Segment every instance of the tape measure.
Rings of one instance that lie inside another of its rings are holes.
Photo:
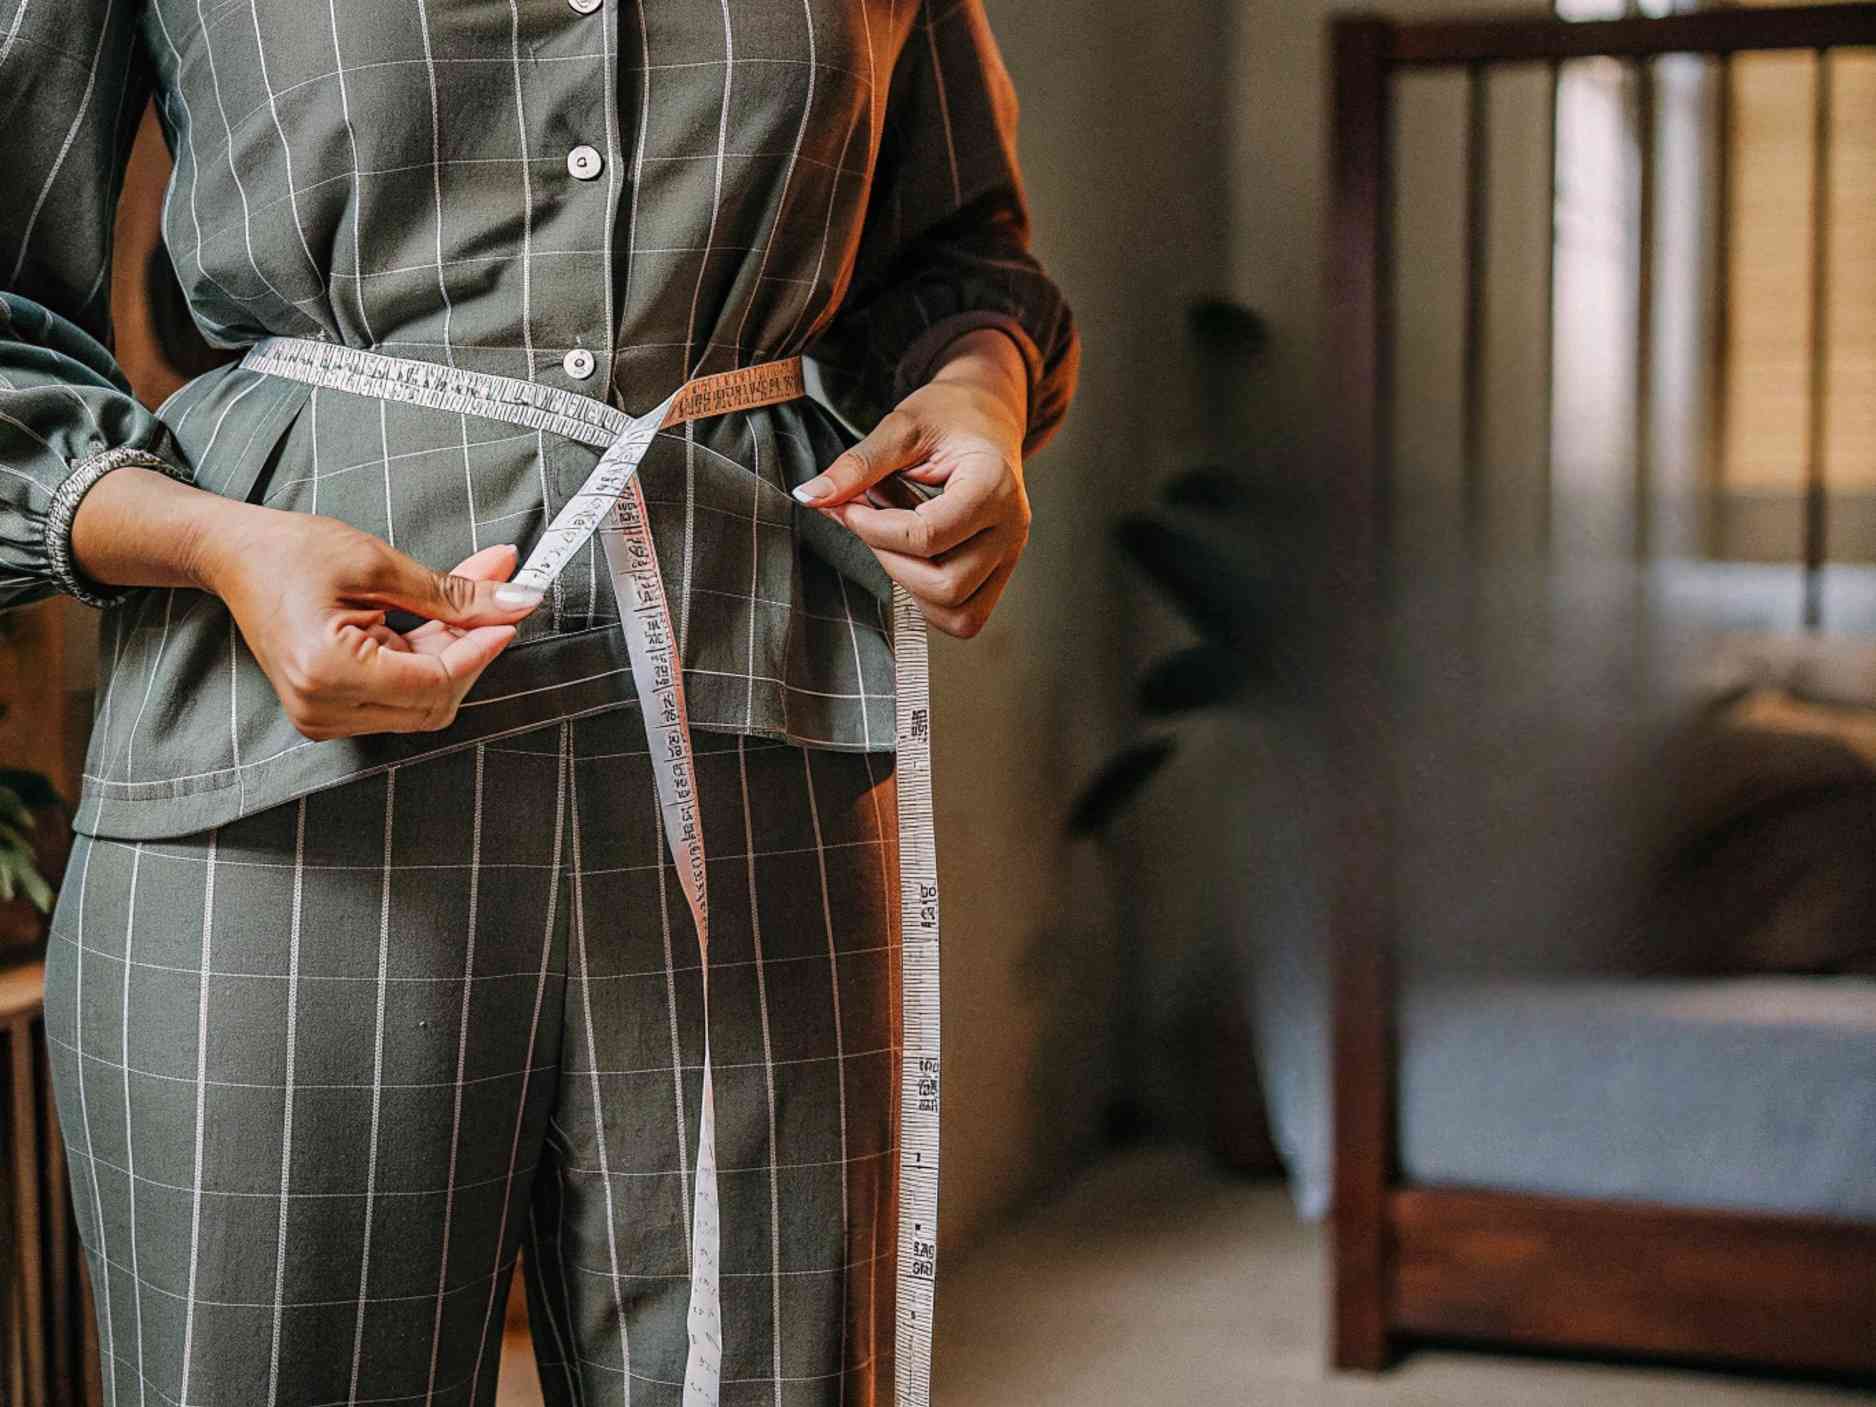
[[[592,397],[554,387],[308,339],[269,336],[247,351],[242,367],[325,387],[547,430],[605,449],[594,469],[549,524],[513,581],[543,591],[597,532],[606,556],[654,770],[665,835],[697,932],[704,976],[705,1046],[693,1197],[685,1407],[717,1407],[721,1393],[722,1317],[718,1270],[722,1231],[717,1189],[714,1085],[708,1038],[709,936],[707,862],[680,656],[636,470],[657,433],[685,421],[777,404],[809,394],[800,357],[688,381],[650,412],[634,417]],[[936,1275],[940,1084],[939,909],[930,745],[931,717],[927,644],[923,618],[913,598],[895,584],[893,602],[901,933],[901,1045],[897,1209],[895,1401],[898,1407],[928,1407]]]

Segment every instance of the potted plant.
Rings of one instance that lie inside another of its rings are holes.
[[[1319,486],[1310,483],[1307,459],[1259,428],[1248,394],[1266,338],[1263,322],[1248,308],[1223,300],[1205,300],[1189,308],[1188,323],[1204,385],[1202,407],[1211,464],[1175,475],[1144,505],[1117,520],[1112,536],[1117,550],[1181,619],[1188,639],[1148,666],[1137,684],[1134,734],[1089,780],[1070,809],[1068,832],[1106,847],[1127,847],[1115,828],[1174,759],[1192,725],[1206,718],[1246,729],[1295,711],[1314,689],[1323,531]],[[1164,976],[1142,940],[1128,947],[1116,1023],[1121,1087],[1107,1111],[1109,1138],[1124,1143],[1153,1130],[1162,1121],[1142,1075],[1169,1041],[1181,1039],[1202,1068],[1188,1068],[1182,1086],[1210,1086],[1209,1130],[1215,1149],[1230,1166],[1261,1170],[1275,1164],[1257,1096],[1241,952],[1245,919],[1221,914],[1215,929],[1185,935],[1178,957],[1204,1010],[1169,1014],[1166,995],[1149,995]],[[1201,789],[1192,830],[1180,843],[1200,851],[1229,850],[1228,839],[1204,830],[1212,791],[1240,783],[1196,763],[1180,779]]]
[[[70,820],[66,807],[51,783],[36,771],[0,770],[0,966],[38,955],[46,936],[55,896],[71,846]]]

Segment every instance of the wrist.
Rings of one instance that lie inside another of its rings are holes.
[[[1008,412],[1020,440],[1028,415],[1028,376],[1026,363],[1015,338],[996,328],[980,327],[966,332],[946,344],[934,360],[930,382],[966,385],[993,396]]]
[[[225,544],[236,535],[247,517],[265,511],[198,488],[152,469],[127,464],[104,476],[84,493],[71,522],[70,541],[76,564],[88,579],[108,588],[139,587],[194,588],[215,593],[228,557]]]
[[[239,563],[251,554],[245,545],[258,518],[271,511],[198,490],[204,502],[188,504],[182,511],[175,553],[175,567],[190,586],[220,597]]]

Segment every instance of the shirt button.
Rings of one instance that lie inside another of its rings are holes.
[[[601,7],[603,0],[567,0],[570,8],[580,14],[591,14]]]
[[[595,369],[596,361],[591,352],[582,348],[577,348],[568,352],[563,359],[563,369],[572,378],[582,380],[590,377]]]
[[[583,144],[572,149],[567,156],[567,169],[576,179],[587,180],[595,179],[602,169],[602,157],[592,146]]]

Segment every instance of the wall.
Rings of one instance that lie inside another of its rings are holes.
[[[1225,237],[1222,0],[1145,8],[1092,0],[989,0],[988,9],[1024,108],[1021,149],[1042,256],[1074,303],[1086,343],[1080,397],[1067,425],[1028,472],[1036,523],[1026,561],[987,632],[971,643],[941,641],[935,649],[938,794],[945,890],[945,1236],[954,1244],[974,1238],[1003,1212],[1058,1182],[1096,1143],[1113,1076],[1121,933],[1133,923],[1126,899],[1140,879],[1124,855],[1104,857],[1060,838],[1069,797],[1122,735],[1138,592],[1108,544],[1108,522],[1183,458],[1192,433],[1184,303],[1220,286]]]
[[[1314,472],[1326,132],[1324,25],[1332,6],[1312,0],[1193,0],[1148,8],[1069,0],[1046,6],[989,0],[989,9],[1024,105],[1023,152],[1042,253],[1075,302],[1087,344],[1082,394],[1068,425],[1030,474],[1037,519],[1029,557],[992,628],[976,642],[938,649],[939,800],[946,872],[946,1226],[953,1239],[970,1239],[995,1215],[1055,1181],[1098,1143],[1101,1106],[1119,1088],[1141,1095],[1159,1128],[1203,1137],[1216,1081],[1250,1083],[1251,1067],[1207,1068],[1218,1038],[1209,1023],[1221,956],[1256,933],[1280,864],[1260,838],[1274,829],[1271,739],[1228,719],[1186,728],[1183,752],[1099,854],[1057,839],[1067,798],[1128,729],[1132,681],[1144,664],[1186,635],[1109,548],[1106,524],[1207,448],[1183,318],[1188,299],[1224,292],[1265,316],[1272,338],[1250,393],[1260,446],[1288,445],[1299,476]],[[1427,252],[1426,289],[1454,288],[1452,243],[1437,224],[1439,197],[1457,190],[1456,167],[1428,186],[1425,210],[1403,214]],[[1534,315],[1528,297],[1491,332],[1498,362],[1529,379],[1519,339]],[[1452,97],[1436,85],[1423,103],[1426,153],[1452,167],[1453,135],[1437,130]],[[1508,224],[1496,253],[1508,274],[1533,236]],[[1506,143],[1516,147],[1522,98],[1499,99]],[[1515,160],[1506,161],[1507,203],[1529,205]],[[1429,298],[1421,338],[1436,342],[1443,306]],[[1129,1018],[1140,1021],[1138,1044],[1121,1045]],[[1434,0],[1419,11],[1450,10],[1461,0]],[[1494,443],[1518,436],[1512,414]]]
[[[1242,991],[1247,968],[1269,973],[1276,952],[1294,998],[1308,1003],[1319,944],[1306,874],[1320,854],[1303,792],[1312,778],[1305,747],[1282,720],[1259,717],[1250,726],[1226,718],[1188,729],[1184,751],[1150,793],[1124,839],[1135,858],[1134,931],[1144,949],[1152,1064],[1144,1083],[1161,1120],[1186,1133],[1201,1133],[1218,1083],[1226,1094],[1255,1076],[1249,1062],[1204,1061],[1217,1036],[1207,1028],[1204,1004],[1222,977]],[[1328,20],[1351,6],[1320,0],[1250,0],[1226,10],[1218,34],[1226,109],[1218,138],[1224,163],[1221,291],[1256,310],[1268,328],[1268,344],[1247,393],[1253,432],[1245,454],[1281,464],[1301,484],[1324,472],[1320,427],[1337,411],[1319,396],[1324,351],[1323,264],[1328,204]],[[1398,138],[1404,181],[1395,227],[1401,274],[1399,345],[1402,469],[1422,502],[1421,531],[1448,533],[1457,499],[1465,116],[1462,76],[1411,79],[1399,93]],[[1550,216],[1542,162],[1543,75],[1532,72],[1494,83],[1490,96],[1492,229],[1486,444],[1494,463],[1535,467],[1541,427],[1542,263]],[[1528,543],[1537,519],[1532,474],[1510,475],[1486,505],[1496,533]],[[1504,10],[1503,0],[1392,0],[1381,8],[1392,17]],[[1180,632],[1150,608],[1132,666]],[[1209,188],[1199,184],[1188,199],[1206,201]]]

